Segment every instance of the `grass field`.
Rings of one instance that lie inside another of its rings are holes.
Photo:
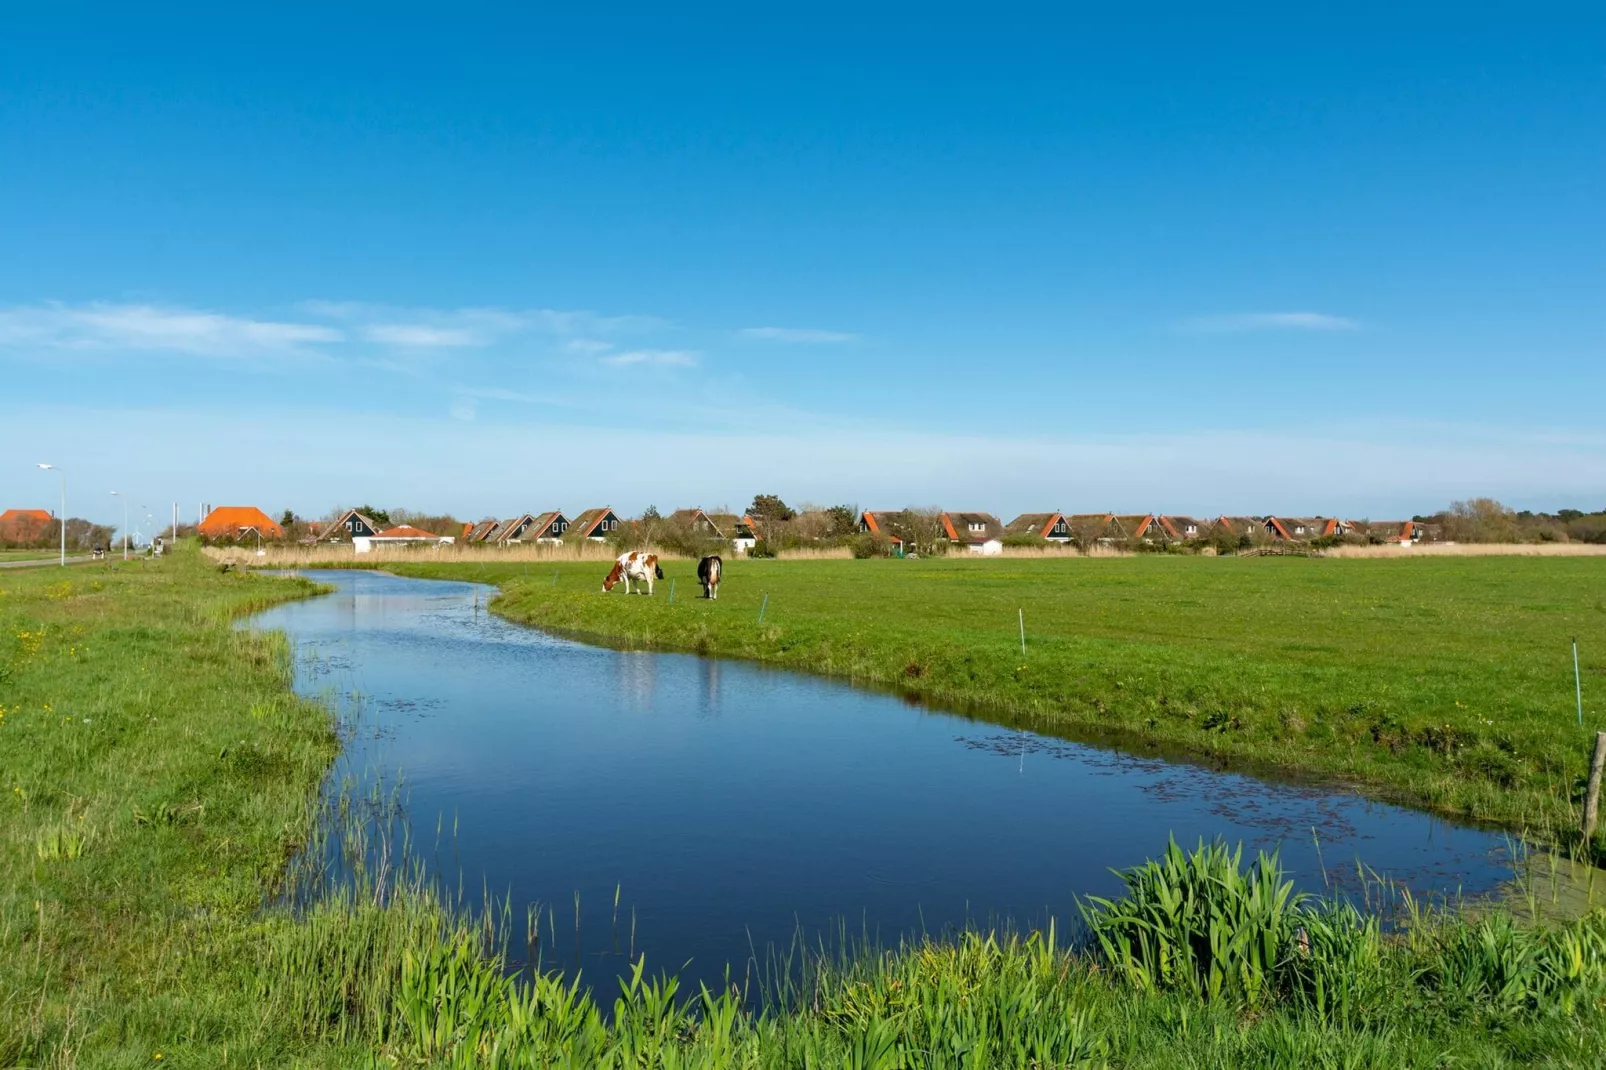
[[[0,561],[40,560],[45,561],[59,559],[59,549],[28,549],[0,548]],[[71,551],[74,555],[78,551]]]
[[[1129,895],[1095,909],[1096,946],[1069,949],[1043,937],[1001,940],[979,933],[841,960],[809,961],[794,987],[762,1005],[753,993],[677,993],[673,979],[640,978],[615,999],[506,969],[493,918],[473,917],[417,879],[344,886],[297,915],[273,903],[293,851],[315,831],[317,787],[339,746],[329,711],[290,694],[286,643],[232,628],[239,614],[314,590],[308,583],[220,572],[188,548],[163,560],[0,575],[0,1066],[72,1068],[356,1066],[712,1067],[1431,1066],[1541,1062],[1559,1066],[1591,1066],[1606,1040],[1606,917],[1525,925],[1500,908],[1476,917],[1408,916],[1395,936],[1339,907],[1293,900],[1272,865],[1241,865],[1223,852],[1173,853],[1128,876]],[[737,565],[720,606],[593,598],[594,565],[545,595],[588,613],[695,613],[784,645],[785,600],[772,593],[768,628],[756,625],[745,582],[780,572]],[[533,601],[539,577],[507,576],[514,598]]]
[[[212,1037],[267,1038],[257,1050],[273,1051],[273,1031],[256,1024],[242,939],[283,863],[287,844],[306,836],[318,784],[337,747],[328,711],[288,694],[285,642],[230,630],[234,616],[314,590],[312,584],[218,573],[193,554],[152,562],[0,572],[0,1065],[150,1065],[154,1054],[189,1034],[201,1065],[220,1065]]]
[[[743,658],[880,685],[999,720],[1258,768],[1344,780],[1377,794],[1542,835],[1575,827],[1574,799],[1596,728],[1606,728],[1606,560],[1586,557],[1438,557],[1407,560],[1219,559],[1154,555],[1107,559],[729,562],[719,601],[702,601],[691,562],[671,561],[653,599],[600,594],[600,569],[583,565],[391,565],[401,574],[483,579],[503,587],[493,608],[517,621],[609,641]],[[1577,727],[1571,646],[1576,635],[1581,652],[1586,726]],[[1020,652],[1020,613],[1024,613],[1027,653]]]

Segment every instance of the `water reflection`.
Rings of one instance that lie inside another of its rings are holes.
[[[644,951],[651,968],[682,968],[688,983],[721,983],[727,963],[742,977],[770,945],[842,930],[885,938],[1005,917],[1027,924],[1075,925],[1077,896],[1118,890],[1109,868],[1134,865],[1162,850],[1169,835],[1184,843],[1218,835],[1252,849],[1280,849],[1294,879],[1305,889],[1354,888],[1359,864],[1427,893],[1484,892],[1504,878],[1501,836],[1340,793],[1207,770],[997,727],[827,681],[687,656],[622,652],[585,646],[508,624],[484,611],[485,588],[361,573],[321,573],[336,594],[267,611],[254,624],[287,630],[297,647],[297,689],[344,703],[359,692],[368,730],[353,734],[338,775],[404,774],[416,843],[430,844],[438,820],[447,833],[436,863],[450,885],[511,895],[514,919],[531,903],[542,905],[542,957],[597,975]]]

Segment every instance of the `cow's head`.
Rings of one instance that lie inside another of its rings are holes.
[[[609,593],[619,581],[623,573],[623,565],[616,562],[603,582],[603,593]]]

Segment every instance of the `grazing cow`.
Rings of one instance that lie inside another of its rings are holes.
[[[603,586],[604,593],[610,592],[616,584],[623,580],[627,594],[633,593],[631,585],[632,580],[646,585],[646,595],[651,595],[655,579],[663,579],[663,572],[658,563],[657,555],[639,551],[630,551],[620,556],[604,581]]]
[[[715,600],[722,575],[722,560],[718,555],[704,557],[700,560],[697,571],[697,575],[704,588],[705,598]]]

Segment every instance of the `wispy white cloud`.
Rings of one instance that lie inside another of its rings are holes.
[[[453,402],[449,408],[449,415],[455,420],[466,422],[474,422],[477,417],[477,406],[475,400],[471,398],[459,398]]]
[[[492,339],[485,334],[468,328],[441,327],[418,324],[375,324],[362,327],[362,337],[366,340],[383,344],[412,348],[440,348],[480,346],[488,344]]]
[[[736,332],[738,336],[745,339],[791,343],[845,343],[859,341],[860,335],[852,333],[818,329],[771,327],[755,327],[742,329]]]
[[[1361,324],[1352,318],[1313,312],[1266,312],[1218,315],[1195,318],[1184,323],[1184,330],[1203,333],[1233,333],[1275,330],[1295,330],[1329,332],[1358,330]]]
[[[431,345],[484,344],[499,337],[530,333],[554,335],[562,337],[631,335],[671,329],[674,324],[660,317],[634,314],[608,315],[588,310],[516,309],[477,306],[450,308],[418,306],[395,306],[377,303],[312,300],[298,306],[310,316],[356,325],[362,330],[392,335],[373,339],[407,345]],[[427,341],[426,327],[443,332],[465,332],[459,336],[443,335],[443,340]]]
[[[96,351],[160,351],[210,357],[237,358],[306,353],[317,345],[344,341],[343,331],[327,325],[258,319],[200,310],[139,304],[88,303],[84,304],[50,303],[0,309],[0,346],[18,349]]]
[[[97,353],[156,352],[226,358],[290,355],[344,356],[392,371],[416,375],[418,361],[431,362],[434,352],[512,344],[522,340],[545,338],[571,352],[594,356],[615,349],[617,339],[671,329],[673,325],[657,317],[633,315],[608,316],[588,311],[519,310],[479,307],[446,308],[402,307],[350,302],[308,301],[295,306],[292,315],[268,317],[149,303],[59,302],[0,307],[0,350]],[[638,356],[620,363],[648,362],[655,358]],[[647,354],[686,353],[672,350],[642,350]],[[658,363],[677,363],[673,356],[661,356]]]
[[[503,388],[489,387],[475,387],[457,386],[453,388],[453,393],[463,398],[508,401],[513,402],[536,403],[544,400],[533,395]]]
[[[700,356],[699,352],[687,350],[638,349],[614,354],[600,358],[603,363],[619,366],[640,365],[651,365],[667,367],[685,367],[694,366],[698,363]]]

